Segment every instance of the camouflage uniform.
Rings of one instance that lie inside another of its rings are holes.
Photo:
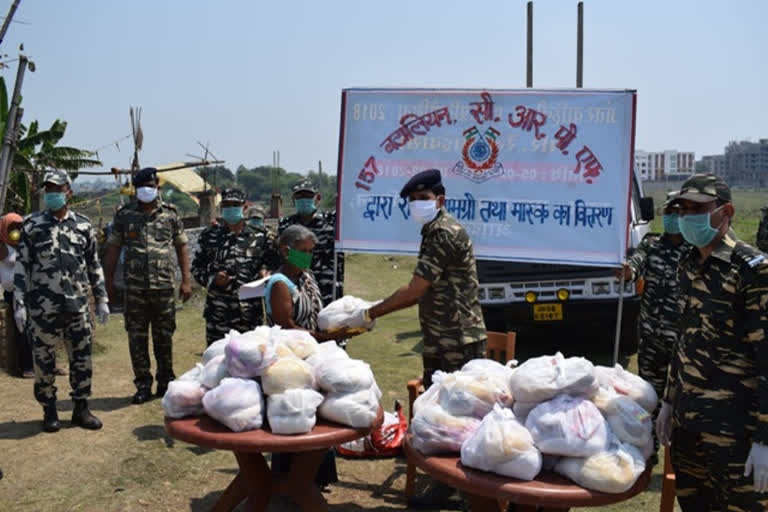
[[[768,252],[768,206],[761,207],[762,217],[759,224],[757,235],[757,246],[761,251]]]
[[[314,233],[319,240],[314,249],[310,270],[311,268],[320,289],[324,305],[328,305],[333,299],[333,287],[334,273],[333,269],[336,217],[336,211],[324,212],[317,210],[313,213],[311,221],[307,225],[301,224],[300,215],[298,214],[282,218],[279,224],[278,232],[282,233],[287,227],[296,224],[303,225]],[[343,296],[344,264],[344,253],[337,253],[337,281],[336,298]]]
[[[206,321],[206,340],[208,345],[221,338],[231,329],[244,332],[264,323],[263,300],[258,298],[241,302],[238,298],[238,291],[241,285],[257,279],[261,269],[274,270],[279,264],[279,258],[275,250],[274,236],[266,230],[245,224],[239,233],[233,232],[221,219],[218,224],[207,228],[200,234],[199,247],[191,266],[191,272],[196,281],[208,290],[204,314]],[[234,278],[223,289],[212,284],[216,274],[222,270],[226,271]]]
[[[148,346],[148,332],[151,325],[154,352],[157,365],[156,380],[160,386],[175,378],[172,366],[172,336],[175,330],[175,248],[187,244],[187,238],[175,207],[171,204],[163,202],[158,197],[155,209],[146,215],[137,200],[117,210],[108,244],[126,249],[123,272],[126,291],[125,314],[125,327],[128,334],[130,353],[135,377],[134,382],[138,390],[150,390],[152,383]]]
[[[92,361],[92,324],[89,314],[89,288],[97,302],[107,302],[103,272],[97,256],[96,235],[88,218],[71,210],[59,221],[49,209],[29,215],[24,222],[22,238],[19,243],[14,280],[16,301],[26,306],[29,317],[29,331],[33,346],[35,373],[34,395],[37,401],[46,406],[56,402],[55,369],[55,346],[57,341],[64,340],[69,354],[71,394],[73,400],[85,400],[91,395]]]
[[[485,357],[486,331],[478,297],[479,286],[472,243],[466,231],[453,216],[441,208],[436,218],[421,229],[422,239],[414,274],[430,282],[431,286],[419,301],[419,317],[423,338],[424,387],[431,385],[432,374],[435,370],[452,371],[458,370],[463,364],[472,359]]]
[[[632,281],[641,278],[645,281],[637,324],[638,338],[638,366],[640,376],[652,384],[659,397],[663,396],[666,383],[669,364],[677,334],[679,314],[677,273],[678,265],[682,255],[690,251],[692,246],[683,240],[676,246],[669,236],[652,234],[645,237],[627,262],[632,270]]]
[[[751,477],[743,477],[744,467],[752,442],[768,443],[768,355],[765,337],[768,324],[768,260],[757,250],[727,234],[703,263],[697,249],[693,248],[681,258],[679,274],[680,296],[680,327],[664,399],[673,406],[672,460],[676,475],[678,501],[684,511],[722,510],[749,511],[768,511],[768,495],[754,493]]]

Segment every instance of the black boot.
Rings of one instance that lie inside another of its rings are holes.
[[[155,396],[159,398],[163,398],[166,392],[168,387],[168,382],[164,383],[158,382],[157,385]]]
[[[132,404],[141,404],[146,402],[151,399],[151,389],[139,388],[132,398]]]
[[[43,430],[47,432],[55,432],[59,431],[61,426],[59,421],[55,402],[44,407]]]
[[[75,404],[72,416],[72,424],[86,429],[95,430],[102,428],[102,422],[89,411],[87,400],[75,400]]]

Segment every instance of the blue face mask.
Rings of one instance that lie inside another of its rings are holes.
[[[56,211],[62,208],[66,203],[66,193],[62,192],[48,192],[44,194],[44,201],[46,208]]]
[[[718,233],[718,229],[712,227],[710,222],[711,214],[720,209],[718,208],[712,212],[697,214],[690,214],[679,217],[679,229],[684,239],[689,243],[697,247],[703,247],[709,245]]]
[[[222,208],[222,216],[225,221],[229,224],[236,224],[243,219],[243,206],[235,206],[233,207],[226,207]]]
[[[253,218],[248,221],[251,226],[255,227],[260,228],[264,226],[264,222],[263,219],[253,219]]]
[[[302,214],[309,214],[313,213],[316,209],[315,202],[315,198],[306,198],[302,199],[295,199],[295,202],[297,213]]]
[[[679,215],[676,213],[667,214],[665,213],[662,217],[664,232],[670,234],[680,234],[679,219]]]

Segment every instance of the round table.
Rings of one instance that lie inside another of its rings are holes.
[[[329,447],[364,437],[382,423],[383,413],[381,408],[374,423],[370,428],[357,429],[319,419],[311,432],[299,435],[273,435],[267,426],[261,429],[236,433],[206,415],[177,419],[165,418],[165,428],[170,436],[178,440],[205,447],[233,451],[239,466],[239,472],[223,493],[214,507],[214,511],[231,511],[247,498],[247,511],[264,511],[273,495],[291,496],[305,512],[324,512],[328,510],[327,503],[314,482],[318,468]],[[288,474],[275,480],[262,453],[290,452],[294,454]]]
[[[411,446],[409,434],[405,439],[404,449],[408,460],[424,471],[433,478],[462,490],[468,495],[473,512],[499,512],[498,500],[507,501],[517,504],[517,512],[566,512],[572,507],[588,507],[606,505],[626,500],[645,490],[649,484],[652,466],[648,466],[629,491],[619,494],[604,493],[586,489],[555,473],[543,470],[533,481],[523,481],[466,467],[461,464],[460,457],[453,455],[440,455],[426,456]]]

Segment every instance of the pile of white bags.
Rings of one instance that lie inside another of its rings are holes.
[[[560,394],[578,395],[590,397],[596,393],[599,387],[595,378],[594,365],[585,358],[571,357],[566,359],[559,351],[554,356],[543,356],[529,359],[513,371],[510,383],[515,399],[522,402],[535,403],[546,401]]]
[[[454,452],[460,452],[462,443],[476,431],[480,424],[480,420],[466,416],[454,416],[448,413],[441,407],[435,404],[426,404],[413,419],[411,424],[412,442],[414,447],[426,455],[439,453]]]
[[[375,304],[353,296],[346,295],[329,304],[318,313],[318,328],[322,331],[331,331],[343,327],[353,314],[359,309],[368,309]]]
[[[558,395],[554,399],[541,403],[532,410],[526,420],[525,426],[530,432],[538,448],[543,452],[548,454],[565,456],[584,457],[598,453],[603,450],[607,444],[608,436],[608,429],[607,422],[593,403],[584,399],[567,395]]]
[[[205,393],[202,400],[206,414],[222,423],[235,432],[260,428],[263,422],[263,400],[259,384],[251,379],[237,378],[224,378],[217,387]]]
[[[306,331],[263,326],[242,334],[234,330],[208,347],[203,354],[203,361],[171,383],[162,403],[167,416],[175,418],[206,413],[236,431],[261,428],[265,412],[272,432],[276,434],[297,434],[310,432],[314,428],[318,414],[327,419],[356,428],[364,428],[372,425],[378,414],[381,394],[369,365],[363,361],[350,359],[346,352],[333,341],[320,344]]]
[[[534,445],[534,441],[530,433],[515,417],[511,410],[496,405],[491,413],[485,416],[477,430],[461,445],[461,463],[467,466],[523,480],[532,480],[540,472],[542,465],[542,454]]]
[[[658,404],[658,397],[654,389],[651,384],[640,377],[627,371],[626,372],[621,365],[617,364],[612,368],[603,366],[595,366],[595,376],[601,387],[610,389],[621,395],[626,395],[636,402],[648,412],[653,412]]]
[[[645,470],[645,460],[636,447],[623,442],[612,436],[610,443],[604,450],[586,458],[565,457],[559,460],[555,466],[555,471],[572,480],[584,487],[607,493],[621,493],[630,489],[638,478]]]
[[[439,382],[440,389],[438,402],[450,414],[461,416],[470,416],[481,419],[491,411],[495,405],[508,406],[512,404],[512,394],[507,383],[491,374],[469,373],[461,371],[447,374]]]

